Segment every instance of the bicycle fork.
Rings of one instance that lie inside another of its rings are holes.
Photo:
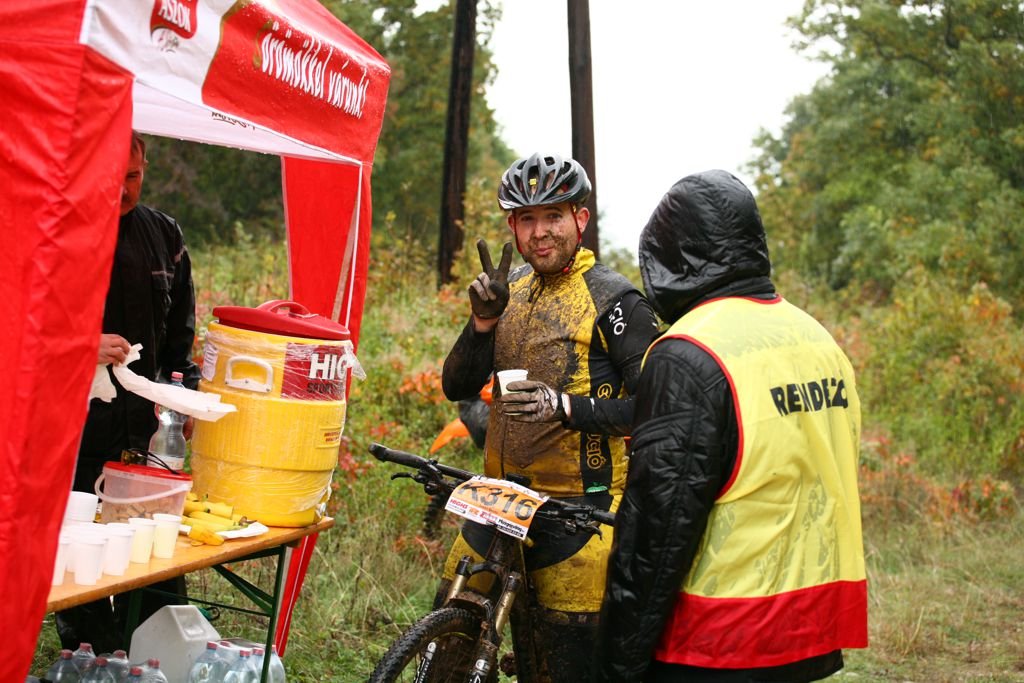
[[[509,619],[515,599],[522,584],[522,577],[518,572],[512,571],[506,578],[492,617],[484,622],[479,642],[474,658],[474,665],[467,680],[471,683],[486,683],[497,663],[498,651],[502,641],[502,633]]]

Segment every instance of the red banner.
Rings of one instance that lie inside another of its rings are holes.
[[[349,29],[336,22],[330,29],[315,33],[304,29],[301,19],[312,20],[314,8],[282,1],[285,11],[277,14],[257,3],[237,3],[222,19],[220,45],[211,63],[202,90],[203,102],[225,112],[282,132],[296,139],[327,149],[341,149],[361,160],[372,160],[382,120],[390,72],[378,55],[359,52],[360,42],[343,33]]]

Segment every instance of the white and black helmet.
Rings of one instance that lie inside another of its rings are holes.
[[[585,170],[578,162],[570,158],[563,160],[559,155],[546,155],[535,154],[530,157],[516,160],[503,175],[498,191],[498,204],[504,210],[512,210],[523,207],[548,205],[569,202],[577,206],[584,204],[591,193],[592,187]]]

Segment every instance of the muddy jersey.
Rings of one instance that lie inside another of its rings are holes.
[[[581,250],[569,274],[540,277],[529,265],[514,270],[509,279],[510,302],[494,332],[493,371],[523,367],[529,371],[528,379],[543,382],[557,391],[571,395],[571,424],[517,422],[491,410],[485,448],[485,471],[489,476],[504,477],[513,472],[530,476],[532,488],[559,497],[605,493],[620,494],[625,481],[625,452],[622,434],[628,433],[632,412],[624,399],[627,394],[626,377],[636,378],[644,349],[658,334],[650,307],[626,278],[596,262],[592,251]],[[644,314],[630,321],[642,306]]]

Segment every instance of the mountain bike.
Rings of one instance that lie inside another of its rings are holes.
[[[529,479],[510,474],[508,480],[492,479],[375,443],[370,446],[370,453],[380,461],[401,465],[415,471],[394,473],[391,479],[410,478],[422,485],[426,493],[447,495],[447,510],[465,518],[495,527],[494,539],[481,562],[465,556],[458,563],[453,580],[441,605],[411,625],[385,652],[370,677],[368,683],[392,683],[409,680],[418,683],[494,683],[498,674],[497,660],[505,626],[511,622],[515,674],[519,681],[536,681],[541,667],[533,646],[532,614],[524,589],[528,581],[523,558],[523,544],[529,544],[529,526],[536,519],[559,520],[566,533],[600,533],[599,524],[613,525],[614,514],[599,508],[552,499],[529,489]],[[469,585],[470,579],[480,574],[493,577],[490,590],[482,591]]]

